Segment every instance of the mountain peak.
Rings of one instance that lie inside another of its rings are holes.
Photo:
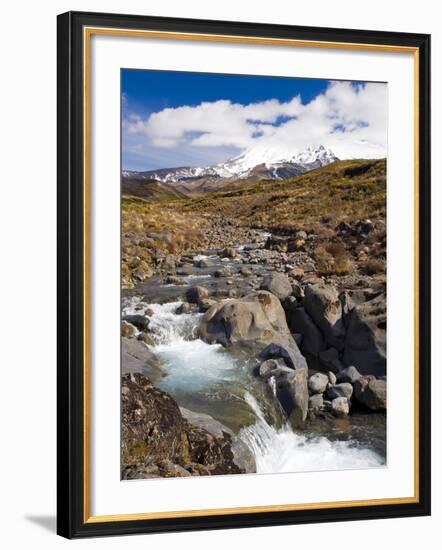
[[[207,178],[219,180],[243,179],[253,176],[259,175],[268,179],[284,179],[332,163],[338,159],[331,150],[321,144],[315,147],[308,147],[301,151],[295,151],[289,147],[277,145],[269,146],[260,144],[222,163],[203,167],[184,167],[156,170],[138,173],[138,177],[146,178],[168,183],[184,183]],[[130,172],[124,172],[123,175],[127,174],[129,177]]]

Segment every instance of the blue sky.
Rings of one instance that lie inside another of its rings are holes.
[[[341,82],[334,83],[327,80],[275,77],[123,69],[121,74],[122,108],[122,150],[123,170],[148,170],[166,167],[206,165],[221,162],[257,145],[288,145],[295,149],[322,144],[328,146],[327,140],[333,142],[339,134],[353,134],[354,141],[364,141],[358,133],[373,129],[367,109],[367,99],[379,102],[379,87],[383,85]]]

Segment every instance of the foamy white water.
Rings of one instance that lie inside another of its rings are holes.
[[[239,435],[254,453],[256,463],[257,473],[273,473],[329,470],[360,469],[383,466],[385,461],[373,450],[356,447],[353,443],[346,441],[332,441],[324,437],[309,438],[294,432],[288,424],[277,430],[267,423],[255,399],[250,393],[246,392],[245,399],[257,416],[258,420],[254,425],[242,428]]]
[[[154,348],[165,364],[167,375],[160,386],[167,391],[203,392],[225,382],[227,388],[231,382],[247,383],[246,375],[248,367],[242,364],[220,345],[209,345],[197,337],[196,331],[201,314],[177,314],[176,310],[183,302],[177,301],[165,304],[145,304],[138,299],[132,299],[123,309],[125,314],[140,313],[140,307],[145,310],[149,309],[150,329],[156,344]],[[354,442],[331,440],[325,437],[310,437],[294,432],[288,423],[278,429],[268,423],[256,399],[249,391],[244,391],[244,400],[256,416],[256,422],[252,425],[241,428],[239,436],[254,453],[258,473],[298,472],[307,471],[361,469],[384,466],[385,462],[382,457],[370,449],[359,446]]]

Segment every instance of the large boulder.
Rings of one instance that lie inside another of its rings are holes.
[[[363,376],[356,381],[354,385],[354,396],[356,401],[373,411],[382,411],[386,410],[387,404],[387,394],[386,381],[383,379],[377,379],[373,376]]]
[[[281,404],[291,424],[295,427],[301,427],[307,417],[309,398],[307,382],[308,369],[300,369],[291,372],[284,373],[275,378],[275,386],[276,396]]]
[[[287,320],[289,328],[292,333],[297,333],[302,335],[302,341],[301,348],[303,352],[315,357],[327,348],[323,335],[304,308],[298,306],[295,299],[291,299],[289,298],[284,305],[285,305]]]
[[[154,387],[148,378],[139,373],[123,374],[122,384],[122,473],[124,478],[161,476],[166,477],[180,477],[187,476],[184,470],[191,475],[204,475],[244,473],[244,470],[235,464],[231,446],[232,442],[232,435],[220,429],[216,436],[204,427],[194,425],[184,417],[175,400],[168,394]]]
[[[231,449],[233,456],[233,460],[236,465],[247,473],[256,473],[256,464],[254,455],[247,445],[240,439],[236,437],[233,431],[220,422],[209,415],[204,413],[199,413],[180,407],[181,414],[189,423],[196,427],[207,431],[217,438],[221,439],[225,437],[225,434],[229,434],[232,439]]]
[[[141,341],[136,339],[121,338],[121,345],[122,369],[123,374],[130,373],[139,373],[144,375],[149,378],[152,383],[157,384],[165,374],[162,363],[158,356]]]
[[[199,328],[199,336],[208,343],[219,343],[226,347],[236,344],[249,346],[259,350],[271,343],[276,342],[284,343],[298,349],[291,335],[287,325],[284,311],[277,297],[268,292],[259,290],[239,299],[230,299],[224,300],[212,306],[203,316]]]
[[[304,308],[319,328],[328,344],[338,350],[342,349],[344,345],[345,328],[342,316],[342,305],[337,290],[333,287],[320,284],[316,284],[307,287],[305,293],[305,297],[302,302]]]
[[[148,378],[139,373],[123,375],[122,384],[122,461],[125,465],[149,462],[156,464],[165,459],[171,460],[175,463],[181,463],[184,451],[182,436],[184,428],[184,421],[177,404],[171,396],[154,387]]]
[[[386,375],[386,299],[384,294],[380,294],[371,300],[357,306],[350,311],[346,319],[347,328],[345,342],[345,346],[343,358],[346,364],[355,366],[362,375],[372,374],[378,377]]]
[[[293,291],[291,283],[289,279],[285,274],[277,272],[273,272],[266,276],[263,281],[260,288],[270,292],[276,296],[281,300],[285,299],[292,294]]]

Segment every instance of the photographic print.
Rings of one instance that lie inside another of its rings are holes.
[[[122,138],[121,317],[122,375],[121,476],[126,480],[150,478],[377,468],[386,466],[386,211],[387,83],[123,69],[121,75]]]

